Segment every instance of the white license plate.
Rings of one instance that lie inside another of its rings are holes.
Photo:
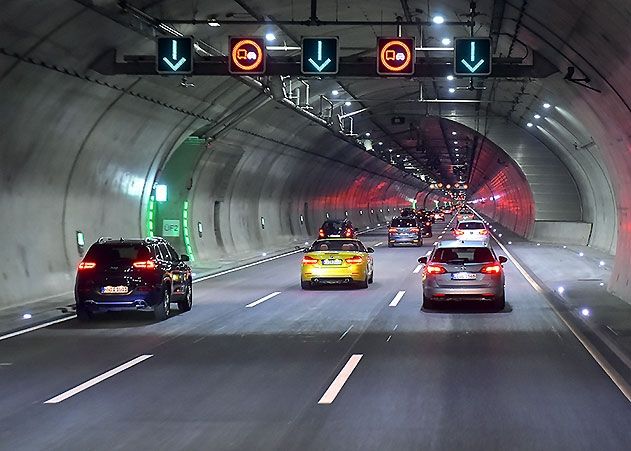
[[[324,259],[326,260],[322,260],[322,264],[325,265],[340,265],[342,264],[342,260],[340,259]]]
[[[342,236],[338,234],[332,234],[328,236],[331,237],[337,237],[335,238],[340,237]]]
[[[129,291],[127,286],[106,286],[101,289],[103,294],[125,294]]]
[[[451,277],[453,281],[454,280],[475,280],[476,278],[476,273],[460,272],[458,273],[453,273]]]

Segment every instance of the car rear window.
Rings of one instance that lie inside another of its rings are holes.
[[[89,250],[86,256],[86,260],[97,262],[128,261],[146,260],[150,258],[149,250],[144,245],[138,244],[94,244]]]
[[[391,225],[394,227],[416,227],[417,225],[415,220],[414,219],[402,218],[394,218]]]
[[[484,229],[485,227],[484,223],[475,221],[473,222],[462,222],[458,225],[458,229],[463,230]]]
[[[362,243],[356,240],[317,240],[311,247],[308,251],[353,251],[366,252],[366,250]]]
[[[344,224],[342,221],[328,221],[324,223],[322,227],[324,231],[328,233],[333,232],[339,231],[343,228]]]
[[[432,261],[442,263],[486,263],[495,261],[493,254],[489,248],[481,247],[460,247],[456,248],[440,248],[435,251]]]

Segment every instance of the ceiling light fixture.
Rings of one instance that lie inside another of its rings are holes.
[[[345,106],[351,106],[351,102],[350,101],[346,101],[345,104]]]
[[[452,131],[451,134],[455,136],[457,133],[456,131]]]
[[[339,95],[339,91],[337,90],[333,90],[332,89],[331,94],[335,96]]]
[[[548,103],[544,103],[543,106],[543,107],[547,109],[551,107],[552,106]]]
[[[455,88],[451,87],[453,88],[449,88],[449,92],[451,93],[455,93],[456,89],[455,91]]]
[[[447,46],[451,43],[451,40],[448,38],[443,38],[441,41],[442,45]]]
[[[446,77],[448,81],[452,81],[454,80],[454,76],[453,75],[449,75]]]
[[[443,16],[437,15],[432,18],[432,21],[436,24],[443,24],[445,20]]]
[[[276,39],[275,35],[272,33],[270,32],[266,34],[265,37],[267,41],[275,41]]]
[[[528,127],[533,127],[533,123],[529,122],[525,125]]]
[[[541,116],[538,114],[536,114],[532,117],[534,117],[534,119],[540,119]]]

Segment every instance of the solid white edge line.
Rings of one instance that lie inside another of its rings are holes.
[[[407,291],[398,291],[398,292],[389,305],[389,307],[396,307],[406,292]]]
[[[145,354],[137,357],[104,373],[81,384],[48,400],[43,403],[45,404],[56,404],[61,402],[103,381],[154,356],[150,354]]]
[[[374,247],[375,247],[379,246],[383,244],[383,242],[379,242],[375,244],[374,243]]]
[[[493,238],[522,275],[536,291],[540,293],[546,302],[554,312],[598,364],[627,399],[631,403],[631,388],[624,379],[607,361],[604,357],[591,343],[584,334],[577,329],[569,322],[565,319],[557,309],[547,298],[543,293],[543,289],[525,270],[516,260],[504,245],[492,234]]]
[[[41,324],[21,330],[17,331],[1,336],[0,337],[0,341],[40,329],[56,324],[67,321],[78,317],[75,315],[68,316]]]
[[[363,356],[363,354],[353,354],[318,402],[318,404],[331,404],[335,399],[354,370]]]
[[[250,303],[245,306],[246,308],[250,308],[255,306],[272,298],[282,293],[280,292],[274,292],[261,298],[255,301]]]
[[[418,274],[421,270],[422,268],[422,264],[418,264],[413,271],[414,274]]]

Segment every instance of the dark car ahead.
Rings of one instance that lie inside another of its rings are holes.
[[[114,240],[107,238],[102,238],[91,246],[78,268],[75,287],[76,312],[79,319],[88,320],[97,312],[131,310],[153,311],[156,319],[163,320],[170,316],[171,302],[177,302],[179,311],[189,311],[192,306],[192,281],[191,268],[185,263],[190,258],[186,255],[179,256],[173,247],[163,238],[127,239]]]
[[[388,246],[392,247],[396,244],[413,244],[417,246],[423,246],[423,241],[422,232],[416,217],[394,217],[388,229]]]
[[[353,227],[353,225],[349,219],[331,219],[324,222],[319,230],[318,238],[356,238],[357,229]]]
[[[420,228],[421,228],[423,238],[424,237],[432,237],[433,235],[432,230],[432,226],[433,222],[429,216],[425,214],[419,214],[417,213],[416,217]]]

